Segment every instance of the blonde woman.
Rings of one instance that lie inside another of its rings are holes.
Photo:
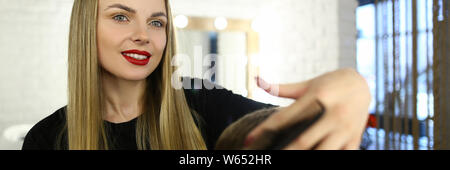
[[[246,114],[256,110],[274,106],[253,101],[233,93],[225,89],[184,89],[178,90],[172,87],[172,74],[175,68],[170,64],[175,52],[174,31],[170,6],[168,0],[75,0],[71,18],[68,61],[68,105],[60,109],[34,126],[27,135],[22,149],[39,149],[98,150],[123,149],[194,150],[212,149],[221,132],[230,124]],[[274,95],[296,99],[296,102],[270,117],[253,131],[246,140],[248,146],[266,130],[275,130],[293,123],[304,118],[302,111],[314,102],[320,103],[326,111],[323,117],[285,149],[308,149],[317,144],[319,149],[357,149],[368,115],[368,106],[370,102],[370,96],[367,84],[361,76],[351,69],[345,69],[325,74],[306,82],[284,85],[273,85],[260,81],[259,85],[269,92],[278,89]],[[205,80],[204,85],[210,87],[211,83]]]

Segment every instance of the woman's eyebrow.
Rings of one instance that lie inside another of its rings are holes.
[[[110,5],[107,9],[106,7],[105,11],[111,8],[117,8],[122,9],[131,13],[136,13],[136,10],[133,9],[124,5],[120,4],[112,4],[114,5]],[[168,18],[167,17],[167,15],[163,12],[156,12],[151,15],[151,18],[160,17],[160,16]]]
[[[166,17],[167,18],[166,14],[163,12],[155,12],[157,13],[153,13],[151,16],[151,18],[154,18],[162,16],[162,17]]]
[[[111,8],[118,8],[122,9],[131,13],[136,13],[136,10],[133,9],[124,5],[120,4],[112,4],[114,5],[110,5],[107,9],[106,7],[105,11]]]

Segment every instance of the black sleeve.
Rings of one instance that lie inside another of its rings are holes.
[[[206,141],[208,149],[212,149],[217,139],[226,127],[245,115],[254,111],[275,106],[270,104],[261,103],[233,93],[230,91],[210,82],[209,80],[193,79],[189,79],[191,83],[191,89],[184,89],[188,104],[193,109],[198,112],[200,116],[204,119],[204,125],[199,126],[205,134],[206,132]],[[220,89],[214,88],[210,89],[214,86],[222,88]]]
[[[40,132],[34,131],[37,129],[31,129],[27,134],[25,138],[24,137],[24,142],[22,148],[22,150],[51,150],[52,148],[50,147],[51,145],[47,140],[38,134],[42,132]]]
[[[24,141],[22,146],[22,150],[39,150],[39,146],[37,144],[35,139],[30,134],[30,132],[28,132],[24,139]]]
[[[63,107],[44,119],[40,121],[30,129],[26,136],[25,135],[24,141],[22,146],[22,150],[53,150],[57,149],[56,143],[57,143],[58,136],[63,128],[65,123],[65,111],[66,107]],[[61,146],[64,147],[66,146]]]

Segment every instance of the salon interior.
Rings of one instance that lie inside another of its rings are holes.
[[[363,75],[370,86],[372,102],[368,111],[370,115],[361,145],[364,150],[431,150],[450,149],[450,128],[446,122],[450,122],[450,110],[447,106],[450,100],[450,93],[448,89],[449,69],[448,12],[449,2],[445,0],[171,0],[173,19],[177,35],[178,52],[188,56],[188,66],[184,65],[180,67],[182,76],[202,78],[206,70],[213,71],[211,81],[241,95],[257,101],[282,106],[289,106],[295,100],[275,97],[257,87],[254,77],[259,76],[272,83],[290,83],[304,81],[340,68],[353,68]],[[58,109],[67,104],[67,52],[70,17],[73,0],[0,0],[0,54],[0,150],[20,150],[24,137],[32,126]],[[214,64],[198,68],[189,67],[210,59]]]

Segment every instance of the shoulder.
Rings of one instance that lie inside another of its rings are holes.
[[[65,116],[66,118],[66,105],[56,111],[52,114],[45,118],[40,121],[31,128],[25,137],[22,149],[26,150],[41,149],[46,149],[50,150],[55,149],[55,144],[58,136],[62,131],[66,121]]]
[[[182,84],[183,84],[182,88],[184,92],[187,101],[190,106],[195,110],[199,111],[204,112],[205,106],[218,105],[216,104],[224,103],[217,100],[226,100],[228,96],[233,96],[232,92],[217,84],[206,79],[195,78],[189,77],[182,77]]]
[[[181,82],[182,80],[182,88],[186,96],[188,103],[194,102],[195,103],[208,101],[208,98],[211,97],[218,96],[215,94],[220,93],[227,92],[229,91],[225,89],[217,84],[214,83],[209,80],[189,77],[182,77]]]
[[[67,106],[64,106],[56,111],[52,114],[38,122],[32,129],[35,128],[36,130],[41,129],[45,129],[52,128],[61,124],[64,124],[65,122],[66,116],[66,112]]]
[[[226,112],[227,116],[231,114],[234,115],[242,116],[242,114],[268,107],[276,107],[270,104],[258,102],[238,94],[236,94],[229,90],[223,87],[208,80],[195,78],[183,77],[183,86],[187,101],[190,106],[194,106],[194,109],[199,109],[206,113],[214,113],[218,114],[218,111]]]
[[[223,87],[209,80],[205,79],[196,78],[190,77],[183,77],[181,78],[182,88],[185,90],[227,90]]]
[[[197,100],[204,101],[214,101],[217,99],[227,99],[223,97],[236,97],[239,95],[236,95],[231,91],[220,85],[211,81],[212,80],[204,79],[187,77],[183,77],[182,82],[183,86],[182,87],[186,95],[188,102],[189,102],[193,100],[199,101]]]

